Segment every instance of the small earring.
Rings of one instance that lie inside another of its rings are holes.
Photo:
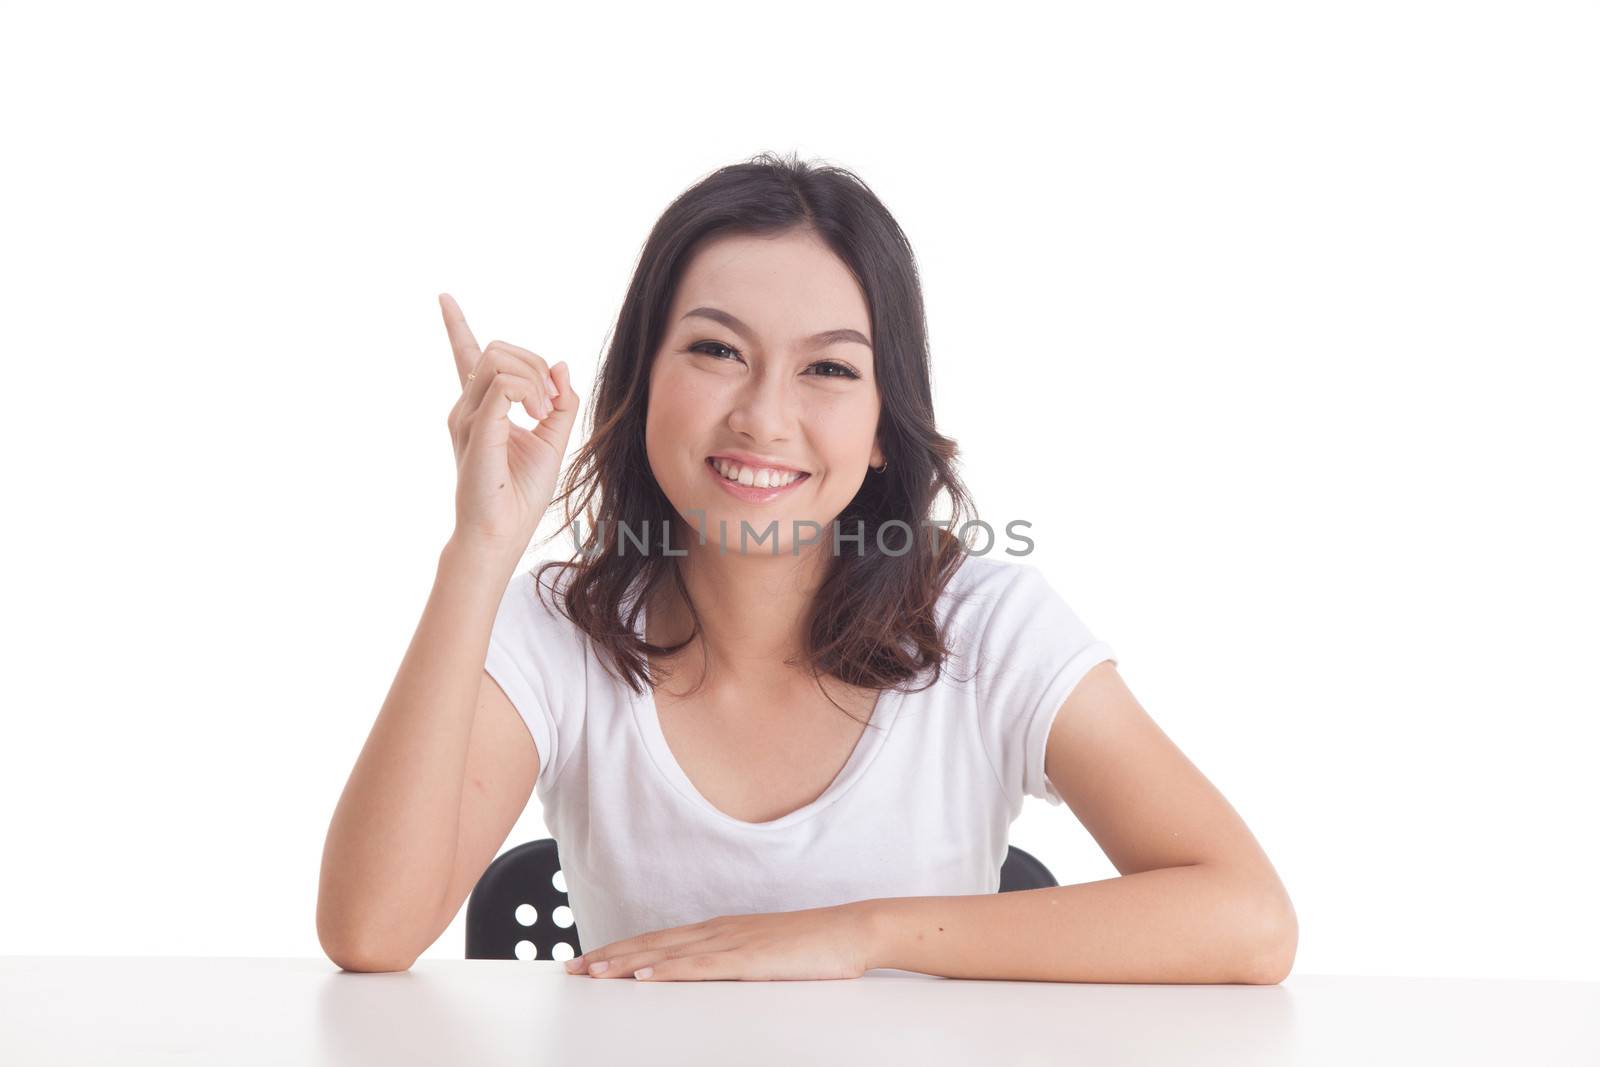
[[[887,468],[889,464],[887,458],[881,466],[870,468],[878,473],[884,472]]]

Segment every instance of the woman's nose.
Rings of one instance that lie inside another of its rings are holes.
[[[755,376],[736,393],[728,421],[731,428],[760,440],[774,440],[789,437],[797,418],[795,399],[785,380],[777,375]]]

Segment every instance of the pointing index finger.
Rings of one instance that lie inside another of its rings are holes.
[[[439,295],[439,301],[461,384],[466,386],[467,376],[477,364],[482,353],[457,303],[447,292]]]

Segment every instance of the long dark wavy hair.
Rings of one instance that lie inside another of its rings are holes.
[[[581,517],[579,549],[572,559],[541,563],[536,580],[552,567],[572,572],[557,608],[583,631],[628,686],[641,693],[661,681],[648,656],[665,657],[685,647],[702,628],[674,556],[640,549],[635,537],[619,552],[620,530],[688,530],[654,478],[646,455],[645,428],[650,374],[679,278],[701,242],[723,234],[770,236],[798,229],[814,231],[846,265],[863,291],[869,309],[875,373],[881,397],[879,437],[888,468],[870,474],[837,520],[844,537],[861,530],[861,551],[837,551],[811,605],[802,665],[814,678],[828,674],[850,685],[880,690],[902,686],[927,673],[932,686],[950,654],[935,617],[935,603],[967,552],[960,536],[973,505],[956,472],[956,442],[937,431],[933,410],[926,319],[914,254],[899,225],[863,181],[847,169],[768,154],[715,170],[675,199],[656,222],[642,250],[592,393],[586,442],[574,453],[557,497],[566,515],[554,538]],[[674,582],[695,624],[691,636],[677,645],[657,646],[637,634],[639,612],[662,582]],[[939,494],[949,497],[948,529],[930,524]],[[908,528],[886,530],[880,548],[879,528],[897,519]]]

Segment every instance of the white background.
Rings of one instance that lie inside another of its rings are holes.
[[[453,292],[476,330],[569,362],[585,398],[644,236],[670,198],[714,168],[772,148],[854,168],[911,235],[925,281],[940,428],[957,438],[981,514],[1033,520],[1037,564],[1101,638],[1145,707],[1240,811],[1279,868],[1301,920],[1296,973],[1600,978],[1596,850],[1596,438],[1599,20],[1592,4],[1360,3],[927,8],[680,3],[575,14],[572,6],[8,5],[0,44],[3,114],[4,520],[3,954],[314,955],[317,872],[328,819],[416,624],[453,518],[454,466],[444,420],[458,388],[435,297]],[[1031,801],[1012,832],[1066,883],[1116,874],[1069,810]],[[534,800],[506,844],[547,836]],[[463,954],[461,917],[426,956]]]

